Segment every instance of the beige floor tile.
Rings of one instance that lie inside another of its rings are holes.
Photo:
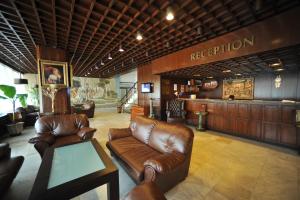
[[[268,199],[277,200],[300,200],[300,158],[295,151],[243,139],[211,131],[201,132],[195,131],[193,149],[189,173],[189,176],[182,182],[166,193],[167,199],[172,200],[237,200],[241,199],[264,200]],[[3,140],[10,142],[12,149],[12,155],[23,155],[25,159],[23,166],[4,199],[22,200],[28,197],[41,161],[39,156],[32,145],[27,143],[28,139],[35,135],[33,128],[27,128],[22,136],[9,138]],[[95,137],[100,143],[103,148],[109,153],[105,145],[108,139],[107,135],[109,128],[125,128],[129,126],[130,114],[120,114],[109,112],[97,112],[94,119],[90,119],[91,127],[98,128]],[[119,169],[120,183],[120,193],[122,197],[136,185],[134,183],[118,163],[116,162]],[[106,199],[106,187],[103,186],[75,198],[75,200],[83,200]]]

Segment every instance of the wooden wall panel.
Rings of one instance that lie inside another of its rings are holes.
[[[143,106],[147,108],[149,108],[150,102],[150,98],[154,99],[153,100],[154,108],[153,108],[156,118],[161,119],[161,107],[165,107],[165,105],[161,105],[161,82],[160,75],[153,75],[152,72],[152,65],[150,64],[138,68],[137,70],[138,76],[138,85],[137,83],[138,91],[138,105]],[[150,82],[154,84],[153,93],[141,93],[141,84],[146,82]]]
[[[263,115],[264,121],[269,122],[279,122],[281,117],[281,113],[280,106],[274,105],[265,105],[263,109]]]
[[[266,142],[285,146],[293,148],[300,148],[300,132],[297,127],[295,120],[296,110],[300,108],[300,104],[298,104],[262,101],[234,101],[212,100],[201,100],[186,100],[187,104],[187,111],[192,112],[196,105],[207,105],[208,110],[207,121],[207,128],[209,129],[244,137]],[[194,125],[197,125],[197,121],[194,121]],[[187,115],[188,121],[191,116]],[[194,106],[190,104],[195,104]]]
[[[37,60],[43,59],[44,60],[50,60],[55,61],[68,62],[68,58],[67,54],[65,50],[47,47],[41,46],[37,46],[36,50],[37,56]],[[68,88],[63,88],[57,93],[56,98],[55,109],[55,113],[70,113],[71,108],[70,97],[70,89]],[[40,100],[41,104],[40,108],[41,112],[51,112],[51,99],[43,95],[41,95]],[[41,88],[40,86],[40,90],[41,92]]]
[[[281,126],[280,124],[279,131],[280,143],[286,145],[294,147],[297,147],[297,130],[294,125],[286,125],[282,124]]]
[[[264,122],[263,125],[263,131],[262,138],[263,140],[268,142],[277,143],[279,138],[278,135],[278,124],[274,123],[270,123]]]

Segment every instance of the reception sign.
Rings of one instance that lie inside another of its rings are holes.
[[[300,19],[300,8],[297,8],[262,21],[223,35],[187,48],[183,49],[171,54],[159,58],[152,61],[152,74],[158,74],[181,69],[188,67],[197,66],[201,67],[201,65],[220,61],[237,57],[245,56],[290,46],[300,44],[300,24],[296,19]]]
[[[230,95],[233,95],[235,99],[253,99],[253,93],[254,83],[254,79],[252,78],[247,78],[243,79],[223,80],[223,93],[222,98],[224,99],[228,99]]]

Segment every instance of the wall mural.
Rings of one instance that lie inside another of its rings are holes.
[[[234,98],[237,99],[253,99],[253,93],[254,83],[254,79],[252,78],[246,78],[244,79],[237,79],[227,80],[223,80],[223,94],[222,98],[224,99],[228,99],[230,95],[234,95]]]
[[[87,100],[91,100],[95,101],[96,105],[115,105],[118,101],[116,89],[116,83],[115,79],[107,79],[91,78],[77,77],[73,77],[73,86],[71,90],[71,100],[72,104],[81,103]]]

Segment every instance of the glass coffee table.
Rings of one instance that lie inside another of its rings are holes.
[[[119,200],[119,185],[118,170],[111,160],[100,145],[95,138],[86,142],[74,143],[54,148],[48,148],[43,157],[42,162],[30,195],[30,200],[49,199],[70,199],[104,184],[107,184],[107,191],[108,199],[113,200]]]

